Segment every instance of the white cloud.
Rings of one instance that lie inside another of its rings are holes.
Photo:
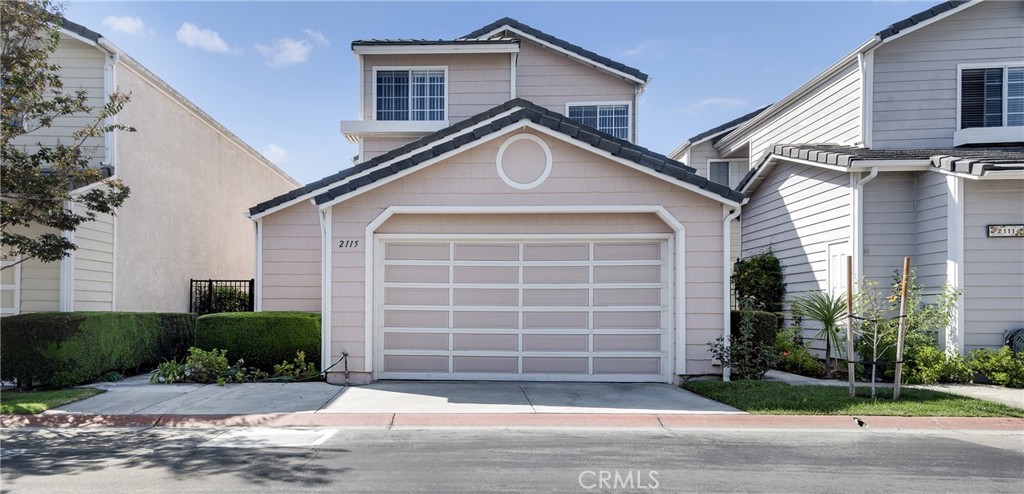
[[[147,32],[143,21],[140,17],[126,16],[108,16],[103,19],[101,23],[104,27],[115,31],[133,35],[143,35]]]
[[[310,29],[304,29],[303,31],[309,39],[315,42],[316,44],[324,46],[330,46],[331,42],[321,31],[317,31]]]
[[[273,67],[291,65],[305,62],[309,57],[312,47],[309,41],[303,40],[297,40],[290,38],[279,38],[274,41],[273,46],[268,46],[260,44],[255,45],[256,50],[265,57],[267,65]]]
[[[261,154],[273,163],[278,164],[287,162],[288,158],[288,152],[283,148],[273,143],[269,143],[264,149]]]
[[[231,51],[227,44],[220,36],[217,32],[210,29],[200,28],[196,25],[185,21],[176,33],[176,40],[188,46],[194,48],[199,48],[206,51],[218,53],[225,53]]]
[[[681,108],[680,111],[687,114],[700,114],[716,108],[723,108],[727,109],[747,106],[747,102],[739,98],[707,98],[689,104]]]
[[[619,50],[619,58],[630,58],[640,56],[648,53],[662,45],[661,41],[653,40],[646,40],[632,47]]]

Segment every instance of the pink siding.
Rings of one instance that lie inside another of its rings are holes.
[[[306,200],[291,207],[263,218],[262,291],[262,309],[268,311],[290,310],[319,312],[321,308],[321,237],[317,209]]]
[[[364,137],[362,147],[362,161],[366,161],[416,140],[416,137]]]
[[[661,205],[686,226],[687,332],[688,373],[713,372],[706,344],[720,335],[722,326],[721,225],[722,210],[719,203],[558,140],[538,136],[547,142],[553,154],[554,164],[549,178],[537,187],[526,191],[511,188],[498,177],[495,160],[502,138],[466,151],[445,161],[350,199],[334,207],[332,246],[343,240],[363,240],[366,225],[390,206],[480,206]],[[607,232],[600,222],[632,216],[640,220],[640,231],[650,231],[653,222],[642,215],[595,215],[595,220],[581,220],[585,215],[532,215],[525,221],[521,215],[472,215],[456,218],[437,216],[398,216],[384,224],[377,232],[404,233],[471,231],[478,233],[526,233]],[[332,254],[332,291],[333,301],[332,362],[344,351],[350,352],[350,368],[361,369],[364,365],[364,246],[362,241],[357,249],[336,249]],[[573,369],[577,362],[535,360],[531,371]],[[623,225],[622,231],[636,231],[632,225]]]

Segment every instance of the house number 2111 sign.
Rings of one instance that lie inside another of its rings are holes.
[[[1019,224],[1017,225],[988,225],[988,237],[1024,237],[1024,224]]]

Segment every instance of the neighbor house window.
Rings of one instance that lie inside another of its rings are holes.
[[[960,129],[991,127],[1007,127],[1024,126],[1024,67],[965,68],[961,72],[961,90]]]
[[[376,70],[376,121],[441,121],[446,119],[445,110],[445,73],[444,69],[408,70]]]
[[[709,179],[713,182],[728,186],[730,182],[729,171],[729,161],[709,161]]]
[[[568,117],[581,123],[624,140],[629,140],[629,104],[571,104],[566,106]]]

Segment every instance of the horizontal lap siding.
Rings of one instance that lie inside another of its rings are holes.
[[[904,256],[915,256],[916,207],[915,202],[915,174],[911,172],[888,172],[879,175],[864,186],[864,247],[863,258],[864,276],[884,287],[890,284],[895,271],[901,269]],[[912,265],[917,267],[917,259],[912,259]]]
[[[847,174],[798,164],[781,163],[773,168],[742,211],[742,256],[748,257],[768,248],[772,250],[782,263],[786,278],[788,297],[807,291],[827,288],[827,252],[829,243],[848,242],[850,234],[850,218],[849,179]]]
[[[478,207],[501,206],[622,205],[662,205],[686,226],[686,304],[688,373],[714,372],[706,343],[715,339],[722,332],[721,206],[718,202],[681,190],[676,186],[646,175],[554,139],[542,137],[550,145],[554,163],[549,178],[536,188],[524,191],[511,188],[498,177],[495,162],[497,149],[506,138],[500,138],[334,206],[332,246],[343,240],[360,240],[360,246],[353,249],[335,249],[332,255],[332,285],[333,307],[332,359],[338,358],[343,350],[350,353],[350,367],[358,369],[364,365],[364,249],[363,240],[366,225],[390,206],[457,206]],[[492,222],[507,222],[508,231],[537,234],[606,231],[601,218],[621,220],[621,216],[598,214],[596,219],[577,221],[580,215],[548,215],[534,227],[524,228],[499,215],[490,215]],[[411,215],[385,224],[384,229],[392,232],[404,230],[423,231],[427,228]],[[478,219],[468,220],[468,227],[479,226],[486,232],[495,231]],[[442,217],[425,217],[425,224],[441,221]],[[644,217],[641,224],[651,226],[649,217]],[[434,223],[443,230],[452,227]],[[629,232],[637,227],[623,225]]]
[[[318,209],[307,201],[301,201],[295,205],[265,217],[262,221],[262,310],[270,311],[291,310],[321,312],[321,229],[318,217]]]
[[[947,253],[947,194],[946,175],[932,172],[924,172],[917,175],[915,204],[916,210],[916,249],[915,266],[917,270],[918,282],[924,286],[926,295],[937,293],[947,281],[946,275],[948,254]]]
[[[980,3],[938,23],[922,28],[877,49],[874,56],[873,109],[873,147],[881,149],[908,148],[941,148],[952,147],[957,115],[957,64],[1017,61],[1024,59],[1024,2],[1015,1],[1007,2],[998,1]]]
[[[452,124],[501,104],[510,99],[511,81],[511,62],[509,53],[492,54],[399,55],[365,55],[363,63],[363,120],[375,120],[374,103],[375,80],[373,74],[373,67],[389,67],[446,66],[448,70],[447,88],[448,92],[448,121]]]
[[[1002,344],[1004,331],[1024,327],[1024,238],[987,238],[987,224],[1024,224],[1024,184],[1019,180],[981,181],[965,180],[964,241],[964,271],[965,345],[967,351],[981,347],[996,347]]]
[[[114,218],[108,214],[98,214],[96,220],[84,223],[75,231],[74,240],[78,248],[74,253],[74,311],[109,311],[114,309],[113,279],[114,275]],[[85,213],[85,206],[75,205],[76,212],[80,214]]]

